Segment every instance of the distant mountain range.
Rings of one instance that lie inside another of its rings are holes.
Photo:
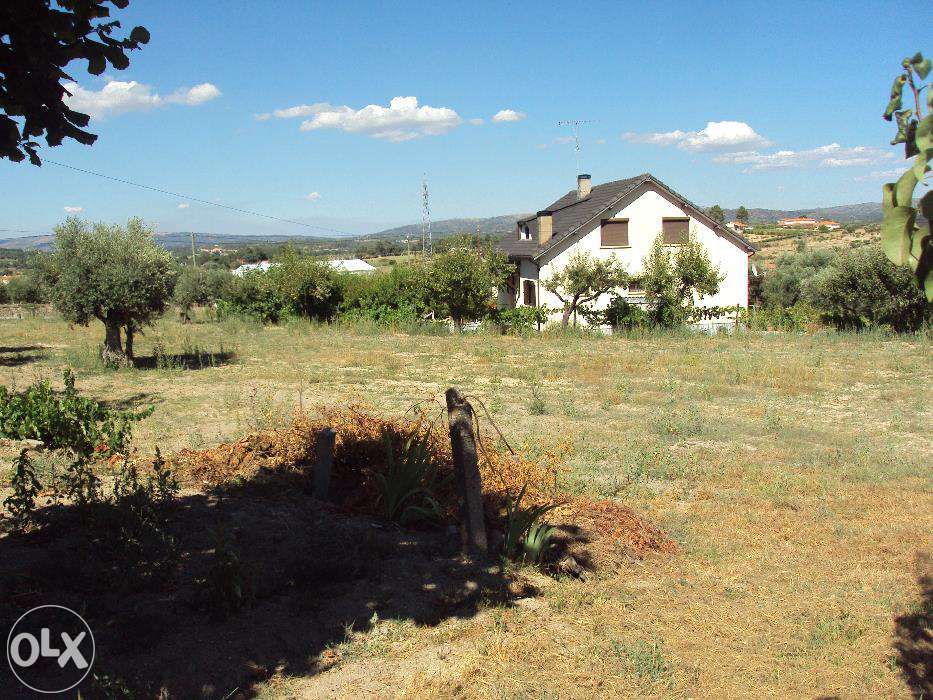
[[[431,228],[432,236],[442,237],[462,233],[475,234],[478,226],[482,235],[501,235],[514,229],[517,220],[529,216],[528,214],[509,214],[486,218],[458,218],[435,221],[431,222]],[[419,223],[387,229],[376,233],[360,236],[361,240],[390,239],[404,240],[407,236],[420,240],[423,226]]]
[[[222,248],[233,248],[256,244],[285,243],[291,242],[300,245],[313,245],[324,248],[331,244],[335,250],[348,250],[356,241],[379,240],[405,240],[407,235],[413,240],[421,240],[421,223],[387,229],[376,233],[350,237],[341,237],[254,235],[240,235],[205,233],[195,233],[197,248],[218,246]],[[882,215],[880,202],[869,202],[856,204],[788,210],[748,208],[751,222],[766,222],[794,216],[808,216],[831,219],[844,223],[861,222],[867,223],[881,221]],[[513,230],[517,220],[529,214],[510,214],[484,218],[457,218],[434,221],[431,225],[432,236],[439,238],[460,233],[475,234],[478,226],[482,235],[501,236]],[[47,250],[55,237],[50,234],[0,239],[0,248],[10,248]],[[168,249],[188,249],[191,244],[191,232],[156,233],[157,240]],[[724,209],[728,221],[735,218],[736,209]]]
[[[863,223],[878,222],[882,220],[882,211],[880,202],[869,202],[865,203],[803,209],[785,210],[754,208],[748,208],[751,222],[772,222],[784,218],[799,216],[809,216],[819,219],[830,219],[845,223],[859,222]],[[736,209],[724,209],[727,220],[735,219]]]

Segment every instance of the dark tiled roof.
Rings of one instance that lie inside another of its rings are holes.
[[[648,173],[595,186],[588,196],[582,200],[578,198],[576,189],[571,190],[546,208],[553,215],[553,236],[543,247],[537,243],[537,217],[530,217],[519,221],[518,225],[527,224],[532,240],[519,240],[514,234],[501,242],[500,248],[510,256],[534,258],[558,244],[565,238],[574,234],[589,223],[595,223],[611,211],[615,203],[644,183],[650,182],[662,188],[684,204],[697,216],[703,219],[710,227],[750,251],[756,249],[745,238],[723,225],[711,220],[697,207]]]

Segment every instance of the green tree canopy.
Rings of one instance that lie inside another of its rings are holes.
[[[461,328],[464,322],[481,319],[495,307],[494,290],[505,281],[513,268],[501,252],[492,251],[487,255],[481,255],[474,250],[455,249],[433,257],[431,263],[428,283],[432,302],[438,312],[448,313],[457,327]]]
[[[656,238],[649,253],[644,260],[640,280],[645,292],[651,321],[660,326],[674,326],[685,322],[690,311],[699,297],[717,294],[723,277],[711,261],[705,248],[694,234],[690,232],[685,243],[676,247],[674,251],[663,243],[663,234]]]
[[[42,165],[36,149],[41,145],[32,139],[44,135],[48,146],[59,146],[66,137],[88,146],[98,138],[84,129],[88,124],[90,116],[72,110],[65,105],[64,98],[68,93],[61,82],[74,80],[62,69],[74,60],[85,59],[89,73],[100,76],[108,67],[123,71],[130,63],[125,53],[149,42],[149,33],[144,27],[135,27],[127,38],[115,38],[112,33],[121,26],[119,21],[100,21],[110,16],[109,4],[121,9],[128,5],[129,0],[55,0],[54,8],[51,0],[4,0],[0,5],[0,157],[22,162],[27,156],[34,165]]]
[[[126,226],[99,224],[90,225],[82,220],[71,218],[55,229],[55,239],[52,251],[40,260],[52,301],[65,318],[74,323],[85,325],[95,318],[105,325],[104,351],[109,358],[133,360],[133,334],[162,314],[172,293],[176,272],[172,256],[152,240],[153,231],[137,218],[131,219]],[[124,350],[121,333],[125,333],[126,345]]]
[[[707,214],[715,221],[719,223],[725,223],[725,215],[724,211],[720,205],[716,204],[707,209]]]
[[[566,327],[572,314],[579,308],[618,288],[627,286],[630,278],[614,254],[604,259],[593,258],[588,252],[577,252],[572,255],[566,264],[550,277],[542,281],[542,286],[557,297],[563,304],[561,324]]]
[[[743,223],[748,223],[749,219],[749,213],[746,207],[743,205],[739,206],[736,212],[736,219]]]
[[[762,299],[767,306],[789,307],[801,300],[803,283],[831,265],[837,256],[833,250],[808,250],[805,246],[802,250],[792,253],[784,253],[777,258],[774,270],[767,272],[761,284]]]
[[[195,306],[212,303],[221,297],[225,288],[231,283],[232,275],[225,269],[186,266],[181,269],[174,288],[173,301],[179,307],[180,315],[185,322],[189,321],[191,309]]]
[[[841,255],[829,266],[807,280],[803,285],[804,298],[821,311],[825,319],[842,329],[859,330],[875,327],[886,327],[898,332],[915,331],[933,319],[933,305],[927,302],[925,295],[915,281],[914,276],[908,267],[895,265],[888,259],[880,246],[874,245],[849,251]]]

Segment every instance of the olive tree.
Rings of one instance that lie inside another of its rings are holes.
[[[628,275],[615,255],[602,259],[595,258],[585,251],[579,251],[571,256],[566,265],[541,283],[544,288],[555,295],[563,304],[561,323],[563,327],[567,326],[572,315],[577,309],[620,287],[625,287],[629,281]]]
[[[126,226],[88,223],[71,217],[56,229],[52,251],[40,260],[53,304],[70,322],[86,325],[95,318],[104,324],[105,334],[102,352],[106,359],[133,361],[133,334],[163,313],[172,292],[177,273],[173,257],[153,240],[152,230],[137,218],[131,219]]]
[[[464,322],[481,319],[495,307],[494,291],[510,274],[512,267],[501,252],[493,251],[484,256],[473,250],[454,249],[433,258],[428,275],[429,294],[432,304],[442,313],[447,311],[458,329],[462,327]]]
[[[649,253],[644,260],[640,280],[645,292],[650,318],[656,325],[665,326],[679,325],[686,320],[698,297],[716,294],[723,278],[718,269],[711,261],[703,244],[691,232],[685,242],[673,249],[664,244],[662,233],[656,238]]]

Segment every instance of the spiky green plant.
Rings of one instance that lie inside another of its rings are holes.
[[[926,179],[933,156],[933,92],[928,85],[919,84],[931,71],[931,61],[919,52],[902,60],[902,71],[894,80],[888,105],[883,115],[884,119],[896,122],[898,130],[891,144],[905,143],[905,158],[914,158],[914,164],[894,183],[886,183],[883,187],[883,202],[882,245],[888,258],[897,265],[909,266],[913,271],[928,300],[933,302],[933,236],[930,231],[933,218],[933,191],[929,191],[920,199],[919,208],[926,220],[921,226],[917,224],[917,208],[913,206],[914,191],[918,183]],[[914,108],[902,109],[904,87],[910,88],[914,101]],[[924,117],[921,91],[928,90],[925,99],[928,114]]]
[[[419,436],[416,432],[405,441],[400,458],[395,458],[391,435],[387,431],[383,435],[387,457],[387,469],[385,473],[375,473],[375,478],[380,490],[379,502],[381,511],[387,519],[403,523],[407,523],[427,519],[439,519],[441,515],[441,508],[435,496],[438,485],[437,470],[429,449],[430,431]]]
[[[539,562],[553,541],[554,529],[542,520],[543,516],[558,507],[560,503],[537,505],[525,508],[520,505],[528,487],[526,483],[515,498],[507,497],[506,502],[507,523],[503,549],[504,556],[510,559],[521,559]]]

